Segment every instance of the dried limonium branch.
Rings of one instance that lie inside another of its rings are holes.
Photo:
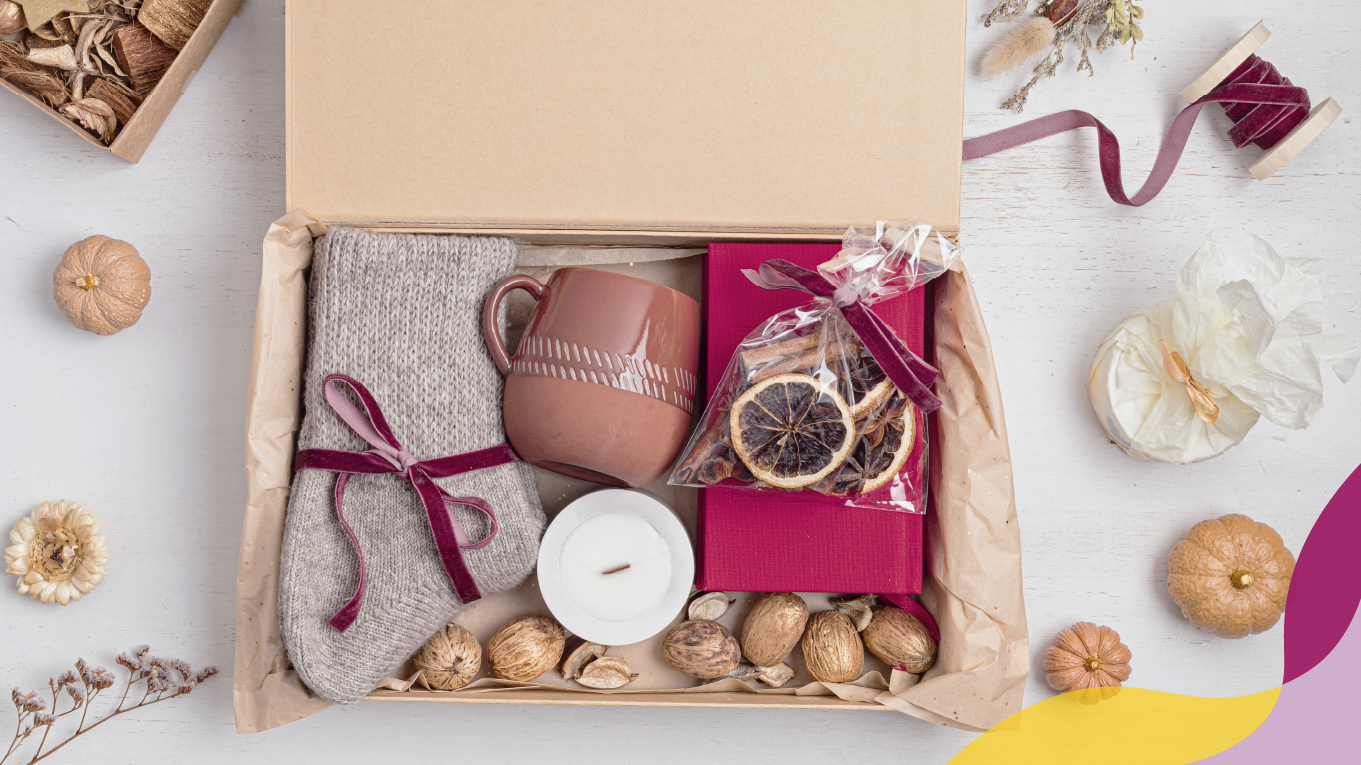
[[[1023,111],[1031,89],[1043,78],[1053,77],[1064,60],[1064,48],[1075,42],[1080,54],[1077,71],[1095,74],[1088,52],[1093,47],[1103,52],[1116,42],[1131,44],[1131,56],[1136,43],[1143,39],[1143,31],[1137,23],[1145,13],[1135,0],[1041,0],[1033,15],[1015,23],[1015,27],[989,49],[983,60],[984,74],[995,75],[1022,66],[1049,49],[1034,66],[1031,78],[1018,92],[1002,104],[1002,108],[1014,108],[1018,113]],[[1027,10],[1029,0],[1001,0],[992,12],[982,18],[985,26],[991,26],[993,22],[1012,20]],[[1094,26],[1100,29],[1094,42],[1087,31]]]
[[[124,713],[190,693],[197,685],[218,672],[214,667],[207,667],[195,673],[187,663],[174,659],[162,659],[150,656],[148,646],[141,646],[128,653],[121,654],[116,661],[130,672],[123,694],[113,712],[86,725],[90,708],[97,697],[115,684],[115,674],[103,668],[91,666],[82,659],[76,661],[74,670],[68,670],[49,680],[51,703],[33,691],[22,693],[16,688],[11,691],[18,718],[14,739],[0,760],[1,765],[20,749],[29,738],[41,732],[37,748],[27,763],[35,763],[53,754],[75,738]],[[80,716],[75,732],[49,749],[43,749],[56,721],[78,711]],[[59,712],[59,707],[69,703],[69,708]],[[142,691],[141,699],[137,698],[136,691]]]

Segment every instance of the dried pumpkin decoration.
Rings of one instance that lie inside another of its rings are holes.
[[[1240,638],[1265,631],[1275,625],[1284,611],[1295,559],[1273,528],[1239,513],[1197,523],[1173,549],[1169,557],[1168,591],[1193,626],[1225,638]]]
[[[150,270],[135,248],[126,242],[96,234],[69,247],[53,273],[53,297],[71,323],[76,327],[102,335],[111,335],[136,323],[151,296]]]
[[[1131,673],[1129,648],[1121,642],[1119,634],[1111,628],[1083,621],[1058,633],[1045,653],[1044,662],[1047,681],[1051,688],[1062,693],[1077,691],[1082,703],[1092,703],[1115,696],[1122,682],[1128,679]]]
[[[768,378],[751,387],[734,402],[729,416],[734,451],[755,477],[778,488],[797,489],[817,482],[838,469],[852,448],[855,429],[850,409],[835,387],[807,374],[789,373]]]

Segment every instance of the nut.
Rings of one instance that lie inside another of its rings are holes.
[[[668,632],[663,641],[662,648],[664,658],[671,667],[693,677],[704,680],[718,678],[737,668],[740,662],[741,652],[738,642],[722,625],[710,620],[684,621]]]
[[[27,22],[22,7],[11,0],[0,0],[0,34],[14,34],[26,28]]]
[[[922,623],[910,613],[898,607],[888,606],[876,612],[869,625],[863,632],[863,639],[866,647],[871,653],[890,666],[915,674],[919,674],[929,669],[935,661],[937,649],[936,643]]]
[[[758,666],[754,668],[758,671],[757,679],[766,684],[776,688],[781,687],[794,678],[795,672],[791,666],[785,663],[781,663],[771,667]]]
[[[813,615],[809,621],[802,642],[802,650],[807,668],[816,680],[828,683],[850,682],[858,678],[863,667],[864,653],[862,640],[851,619],[840,611],[826,610]]]
[[[692,599],[687,610],[687,620],[711,620],[715,621],[723,616],[734,601],[729,599],[726,592],[700,592]]]
[[[529,616],[513,620],[499,629],[488,642],[487,654],[492,674],[503,679],[515,681],[529,681],[538,677],[558,663],[565,646],[565,635],[563,629],[551,618],[539,616]]]
[[[830,599],[835,608],[851,617],[858,631],[863,631],[868,625],[873,615],[872,607],[876,604],[878,596],[874,594],[868,594],[855,597],[839,598]]]
[[[802,598],[792,593],[767,593],[757,600],[744,621],[741,633],[741,643],[743,654],[756,666],[774,666],[784,661],[799,641],[808,620],[808,608]]]
[[[575,635],[567,639],[560,668],[560,672],[563,677],[570,680],[579,678],[585,665],[595,659],[604,656],[610,647],[587,641]]]
[[[638,677],[638,673],[631,673],[628,666],[624,660],[616,657],[600,657],[589,663],[584,670],[576,680],[580,684],[594,689],[607,690],[622,687]]]
[[[414,665],[421,671],[427,684],[438,690],[455,690],[468,684],[478,672],[482,659],[482,650],[473,634],[456,623],[450,623],[429,639],[413,658]]]

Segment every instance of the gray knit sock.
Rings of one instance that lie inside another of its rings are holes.
[[[511,240],[492,237],[387,234],[337,227],[317,241],[310,280],[307,362],[303,380],[304,413],[297,447],[365,451],[371,448],[346,426],[323,400],[322,381],[328,374],[346,374],[369,388],[401,445],[419,461],[504,444],[501,409],[502,379],[484,346],[480,327],[482,302],[493,284],[513,271],[517,248]],[[408,483],[396,474],[353,476],[345,490],[344,511],[364,550],[367,576],[364,600],[356,621],[343,634],[326,623],[354,595],[358,582],[358,557],[336,516],[333,497],[336,474],[311,469],[294,475],[280,563],[279,606],[282,637],[291,661],[305,683],[322,698],[340,704],[356,702],[463,609],[440,562],[423,505]],[[454,496],[480,496],[495,509],[500,527],[499,535],[485,548],[462,551],[484,597],[517,586],[532,571],[545,521],[531,467],[522,461],[436,481]],[[481,539],[488,529],[482,514],[459,504],[454,511],[472,539]]]

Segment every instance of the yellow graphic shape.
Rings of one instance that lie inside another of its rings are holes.
[[[1107,700],[1084,698],[1081,691],[1059,695],[1029,706],[982,735],[949,761],[951,765],[972,765],[976,763],[1004,763],[1012,765],[1095,762],[1146,765],[1183,765],[1217,754],[1245,739],[1266,719],[1276,704],[1281,687],[1251,695],[1223,698],[1187,696],[1125,686]]]

